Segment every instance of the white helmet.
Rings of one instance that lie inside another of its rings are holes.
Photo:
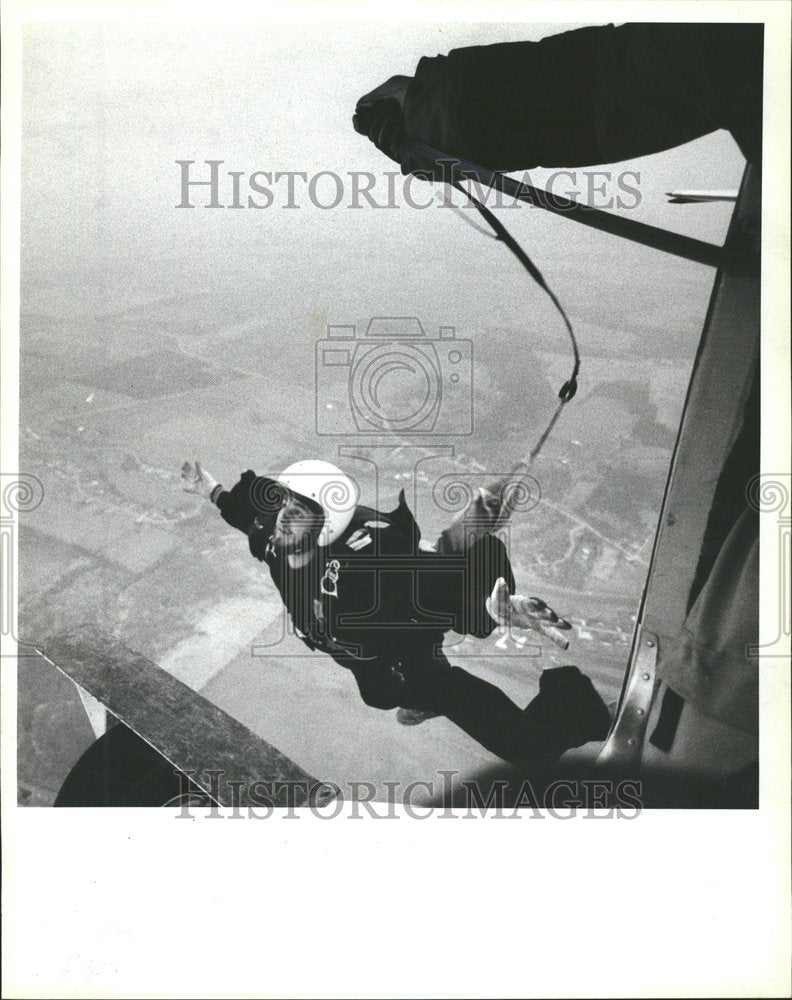
[[[324,515],[324,523],[317,540],[318,546],[326,546],[340,536],[351,522],[359,500],[359,490],[354,481],[341,470],[330,463],[319,460],[302,460],[291,465],[278,476],[278,482],[282,484],[291,492],[318,505]]]

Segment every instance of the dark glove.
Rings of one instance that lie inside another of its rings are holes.
[[[400,153],[404,138],[404,127],[403,110],[406,91],[413,78],[404,76],[394,76],[358,100],[353,118],[353,126],[358,133],[367,136],[374,145],[392,159],[401,164]]]
[[[249,534],[256,520],[265,528],[267,537],[272,532],[277,514],[284,497],[284,486],[269,477],[258,476],[251,470],[246,470],[230,491],[224,491],[216,498],[217,505],[224,520],[232,526]]]
[[[431,164],[410,154],[408,147],[409,140],[405,130],[404,106],[407,90],[414,78],[405,76],[394,76],[358,100],[352,122],[355,129],[359,134],[364,135],[383,153],[400,165],[402,174],[414,173],[420,176],[431,177]]]

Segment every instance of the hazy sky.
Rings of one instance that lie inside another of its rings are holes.
[[[574,25],[479,24],[326,24],[181,27],[175,24],[31,24],[25,34],[24,107],[23,309],[57,316],[138,307],[161,295],[242,295],[255,309],[258,297],[269,318],[292,324],[300,312],[343,320],[343,315],[415,313],[424,310],[448,322],[506,319],[524,304],[524,286],[502,248],[478,235],[448,210],[318,209],[297,181],[300,209],[285,210],[285,181],[274,186],[276,202],[269,210],[180,209],[180,159],[196,159],[195,170],[208,177],[207,159],[225,160],[222,170],[243,171],[243,202],[248,192],[246,178],[255,171],[334,171],[349,185],[349,171],[370,171],[378,174],[378,197],[385,198],[383,171],[396,168],[350,127],[356,98],[394,73],[412,73],[419,58],[469,44],[542,37]],[[631,216],[715,240],[721,240],[731,206],[668,206],[663,192],[671,187],[735,187],[744,163],[730,135],[719,133],[684,147],[622,166],[640,171],[642,203]],[[613,246],[615,241],[539,212],[521,209],[503,214],[552,277],[555,266],[613,267],[612,254],[630,254],[639,270],[668,264],[653,252]],[[230,179],[223,177],[221,201],[231,201]],[[490,292],[470,294],[484,280]],[[332,189],[324,185],[319,196],[332,197]]]

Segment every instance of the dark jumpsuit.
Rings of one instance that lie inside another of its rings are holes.
[[[248,470],[231,491],[220,491],[215,500],[225,521],[248,534],[250,553],[267,564],[299,637],[312,649],[323,651],[354,674],[363,702],[378,709],[419,708],[443,714],[494,754],[513,763],[558,755],[568,748],[605,735],[609,721],[607,710],[588,679],[573,666],[544,671],[538,696],[524,711],[495,686],[449,663],[442,649],[443,635],[449,631],[486,638],[497,627],[486,611],[485,602],[498,578],[502,576],[513,593],[515,583],[506,550],[500,539],[483,530],[444,532],[437,544],[438,552],[424,552],[417,547],[421,534],[401,492],[397,509],[387,514],[359,505],[348,528],[330,546],[321,549],[309,565],[295,570],[269,542],[280,501],[262,503],[263,496],[277,494],[277,484]]]

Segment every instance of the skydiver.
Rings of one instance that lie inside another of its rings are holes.
[[[225,521],[247,535],[250,554],[267,565],[299,638],[312,650],[322,651],[353,674],[365,704],[382,710],[398,708],[397,721],[411,726],[444,715],[493,753],[514,764],[557,757],[567,749],[606,737],[610,714],[590,681],[574,665],[543,670],[539,694],[522,710],[497,687],[448,662],[441,643],[449,629],[466,636],[488,637],[499,624],[538,631],[565,648],[570,624],[539,599],[514,595],[514,579],[504,543],[494,534],[503,482],[479,493],[466,510],[431,546],[425,542],[401,491],[397,508],[387,514],[358,504],[358,489],[351,478],[330,463],[308,460],[291,465],[275,479],[246,470],[232,489],[226,490],[196,462],[182,465],[184,489],[212,501]]]

